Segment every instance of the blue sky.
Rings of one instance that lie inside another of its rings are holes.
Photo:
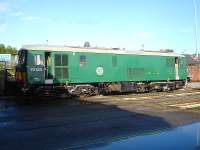
[[[180,52],[191,53],[195,52],[194,47],[194,15],[193,0],[0,0],[0,43],[2,43],[20,48],[24,44],[45,44],[47,39],[50,44],[72,45],[76,46],[78,45],[82,46],[85,41],[89,41],[92,46],[109,47],[117,47],[131,49],[140,49],[144,43],[144,49],[157,50],[163,48],[175,49],[176,52]],[[199,23],[200,11],[200,2],[197,3],[198,11],[198,21]]]

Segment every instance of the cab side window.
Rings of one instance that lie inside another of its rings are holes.
[[[42,58],[40,54],[36,54],[34,57],[34,64],[37,65],[43,65],[43,63]]]
[[[81,55],[80,58],[80,65],[81,67],[85,65],[86,63],[86,56],[85,55]]]
[[[61,58],[61,54],[55,54],[55,66],[63,66],[61,65],[62,63]]]
[[[20,65],[26,64],[25,63],[26,59],[26,55],[25,51],[19,51],[19,60],[18,61]]]

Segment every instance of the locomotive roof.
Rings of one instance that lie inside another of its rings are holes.
[[[102,53],[119,54],[129,54],[142,55],[146,55],[163,56],[169,56],[182,57],[186,57],[183,55],[172,52],[166,52],[142,51],[124,50],[117,50],[106,48],[90,48],[76,47],[64,46],[46,45],[24,45],[21,49],[31,50],[35,50],[35,51],[39,50],[48,51],[62,51],[79,52],[83,52],[98,53]]]

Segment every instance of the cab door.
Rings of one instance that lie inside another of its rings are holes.
[[[53,55],[53,60],[54,58],[53,63],[54,63],[53,66],[54,68],[53,69],[54,83],[59,84],[66,84],[68,80],[68,55],[67,53],[55,52]]]
[[[178,57],[175,57],[175,79],[178,80],[179,80],[179,61]]]
[[[53,79],[52,64],[52,56],[51,52],[45,52],[45,84],[53,84]]]

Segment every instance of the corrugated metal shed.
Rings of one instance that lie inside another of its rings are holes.
[[[200,65],[194,65],[192,66],[188,66],[188,74],[190,78],[191,81],[194,82],[200,82]]]
[[[200,82],[200,61],[197,61],[194,56],[195,55],[191,55],[187,54],[185,56],[187,60],[188,72],[188,77],[190,77],[190,81],[195,82]]]

